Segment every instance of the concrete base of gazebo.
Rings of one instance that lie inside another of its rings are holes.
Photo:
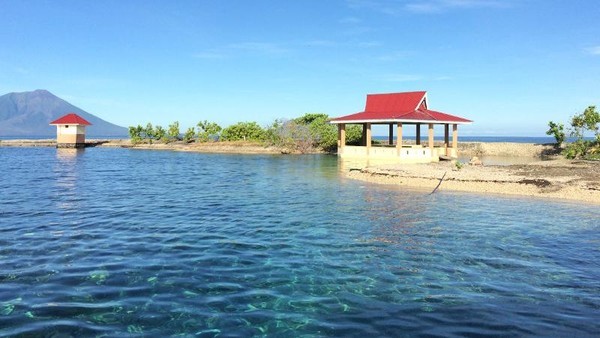
[[[457,158],[457,154],[456,150],[451,148],[435,147],[433,149],[425,148],[421,146],[404,146],[399,150],[394,147],[379,147],[381,146],[372,147],[368,152],[365,146],[346,146],[342,148],[338,148],[338,156],[341,158],[357,158],[380,159],[389,159],[398,160],[398,162],[409,163],[423,163],[438,162],[442,158]]]

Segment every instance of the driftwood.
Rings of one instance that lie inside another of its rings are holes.
[[[446,171],[440,180],[438,184],[430,194],[430,195],[436,192],[440,186],[444,179],[447,173],[447,171]]]

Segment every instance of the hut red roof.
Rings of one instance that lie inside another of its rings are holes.
[[[472,121],[464,118],[428,109],[427,99],[427,95],[425,91],[417,91],[415,92],[389,93],[387,94],[371,94],[367,95],[365,110],[357,113],[332,119],[330,123],[357,123],[398,122],[429,123],[427,122],[440,123],[471,123]]]
[[[78,115],[73,113],[72,113],[65,115],[56,120],[51,122],[50,125],[66,124],[73,125],[90,125],[92,124]]]

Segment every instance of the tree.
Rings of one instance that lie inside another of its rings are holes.
[[[165,140],[166,138],[166,132],[164,128],[158,125],[157,125],[154,130],[154,135],[156,140]]]
[[[314,139],[315,147],[318,147],[327,152],[333,152],[337,150],[338,129],[336,125],[329,123],[329,116],[326,114],[318,114],[310,113],[294,120],[297,122],[303,124],[308,125]],[[346,144],[353,145],[358,145],[362,137],[362,128],[357,125],[349,125],[346,129]]]
[[[349,145],[360,145],[360,144],[362,140],[362,127],[358,125],[347,125],[346,128],[346,144]]]
[[[566,139],[564,129],[564,125],[561,123],[554,123],[553,121],[549,121],[548,125],[550,129],[545,133],[548,135],[553,135],[556,141],[555,147],[560,149],[560,147],[565,140]]]
[[[314,147],[318,147],[325,151],[332,152],[337,148],[337,127],[329,123],[329,117],[327,114],[317,113],[308,113],[298,118],[294,119],[295,122],[301,125],[307,126],[312,137]]]
[[[600,159],[600,113],[597,111],[595,106],[589,106],[580,114],[575,115],[571,118],[570,125],[570,135],[577,139],[573,142],[568,144],[563,151],[563,155],[568,158]],[[550,129],[548,133],[558,135],[557,142],[560,137],[560,132],[562,132],[562,125],[551,122],[549,124]],[[586,140],[585,138],[590,132],[594,133],[595,139],[593,140]]]
[[[130,126],[129,129],[129,133],[131,141],[134,144],[140,143],[142,140],[142,135],[144,128],[140,125],[136,125],[138,126]]]
[[[176,141],[181,139],[180,136],[179,122],[177,121],[176,121],[169,125],[167,135],[169,139],[174,140]]]
[[[315,145],[315,141],[309,127],[299,123],[294,120],[290,120],[281,123],[278,128],[277,133],[277,138],[279,141],[277,145],[289,151],[296,151],[302,153],[307,153],[312,151]]]
[[[282,126],[285,122],[285,120],[281,119],[276,119],[273,123],[267,126],[264,131],[264,141],[269,145],[276,146],[280,146],[281,142],[282,142],[280,134],[280,130]]]
[[[221,134],[222,139],[226,141],[236,141],[240,140],[255,141],[262,141],[265,135],[265,131],[255,122],[239,122],[224,129]]]
[[[147,123],[146,127],[144,130],[144,138],[149,140],[150,143],[152,143],[152,139],[154,138],[155,132],[152,124],[151,123]]]
[[[218,140],[220,133],[222,129],[217,123],[205,121],[198,122],[197,126],[198,128],[198,140],[201,142],[207,142],[210,140]]]
[[[194,127],[189,127],[185,133],[183,139],[183,140],[185,143],[189,143],[193,141],[195,136],[195,132]]]
[[[595,106],[589,106],[584,113],[586,117],[586,122],[589,130],[593,131],[595,135],[596,141],[598,143],[600,143],[600,126],[599,128],[600,120],[600,112],[597,111]]]

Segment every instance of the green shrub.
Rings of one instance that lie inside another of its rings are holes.
[[[166,141],[166,130],[162,127],[158,125],[157,125],[154,130],[154,136],[156,140]]]
[[[316,147],[328,152],[334,152],[337,148],[337,126],[329,123],[329,117],[327,114],[315,113],[308,113],[301,117],[292,120],[299,125],[307,126],[311,136],[314,147]]]
[[[316,143],[309,126],[298,123],[294,120],[290,120],[282,123],[277,130],[277,138],[279,142],[277,145],[283,148],[293,151],[297,151],[301,153],[308,153],[313,151]]]
[[[143,128],[140,124],[136,126],[130,126],[129,129],[129,134],[131,141],[132,144],[137,144],[141,142],[142,142],[142,138]]]
[[[187,129],[183,137],[183,141],[186,143],[190,143],[195,140],[194,139],[196,135],[194,127],[191,127]]]
[[[566,158],[573,159],[581,158],[588,159],[594,159],[598,157],[600,145],[600,115],[595,106],[589,106],[580,114],[575,115],[571,118],[570,125],[570,135],[577,138],[575,141],[566,145],[562,153]],[[558,144],[559,140],[564,141],[563,125],[550,121],[548,124],[550,128],[547,132],[548,135],[554,135]],[[589,132],[593,132],[595,136],[595,140],[585,140],[586,132],[589,136]]]
[[[215,141],[218,140],[222,129],[217,123],[205,121],[198,122],[197,126],[198,130],[198,142],[207,142],[211,140]]]
[[[263,141],[265,137],[265,131],[255,122],[239,122],[224,129],[221,134],[222,139],[226,141],[237,141],[241,140],[254,141]]]
[[[144,136],[143,138],[149,141],[150,144],[152,144],[152,140],[154,139],[155,133],[153,126],[151,123],[147,123],[146,127],[143,132]]]
[[[566,139],[564,129],[564,125],[561,123],[554,123],[553,121],[549,121],[548,125],[550,129],[545,133],[548,135],[553,135],[556,141],[556,148],[559,148],[561,145],[565,140]]]
[[[169,125],[167,133],[167,136],[169,139],[177,141],[177,140],[181,140],[179,125],[179,123],[180,122],[176,121]]]

